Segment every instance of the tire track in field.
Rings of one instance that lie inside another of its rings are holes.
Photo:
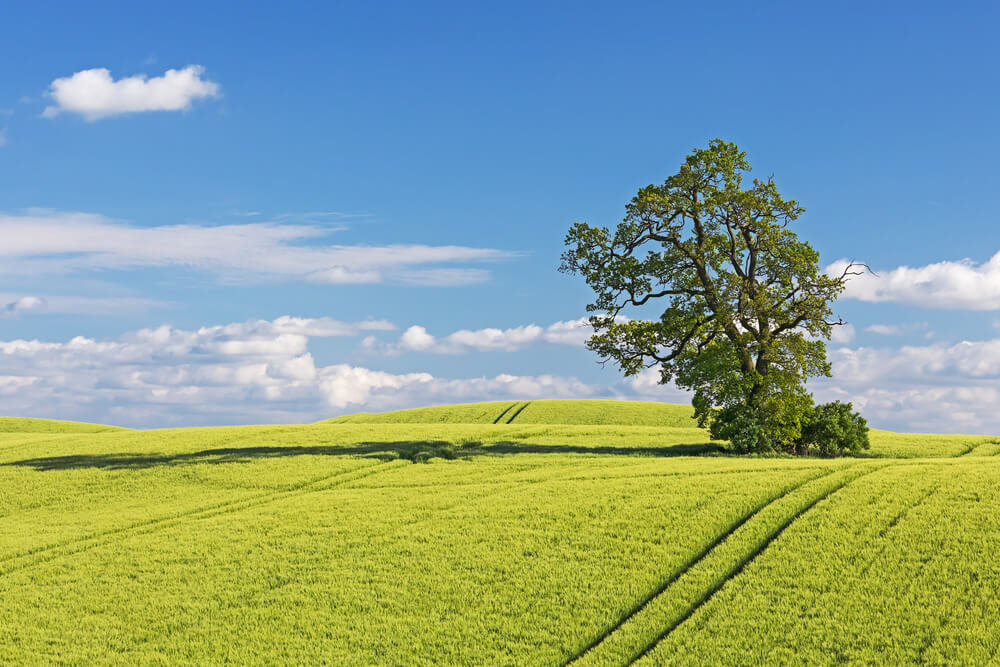
[[[209,617],[214,618],[216,614],[233,609],[251,606],[254,600],[265,594],[269,594],[296,582],[296,574],[285,575],[279,584],[247,591],[233,600],[217,601],[212,613],[202,612],[200,617],[187,616],[157,636],[158,641],[163,642],[168,638],[189,630]],[[500,490],[493,488],[488,488],[479,493],[468,493],[443,506],[424,509],[420,515],[386,527],[378,535],[377,539],[385,539],[389,537],[397,537],[404,531],[422,523],[439,519],[439,515],[453,510],[472,501],[479,501],[497,494]],[[490,484],[491,487],[501,486],[512,488],[519,484],[515,481],[504,484]],[[376,542],[371,536],[367,536],[361,543],[370,546]],[[383,487],[355,487],[359,488],[385,488]],[[350,541],[342,544],[352,544]]]
[[[575,471],[563,476],[543,478],[511,479],[499,477],[470,482],[434,481],[419,483],[362,485],[358,487],[363,489],[444,488],[491,485],[557,483],[580,482],[597,482],[623,480],[658,479],[677,477],[698,477],[737,474],[749,475],[776,472],[793,472],[822,471],[835,472],[839,469],[826,466],[811,466],[791,469],[787,467],[776,468],[743,469],[708,471],[656,472],[632,474],[611,474],[603,476],[585,476]]]
[[[350,482],[372,475],[384,470],[411,464],[407,461],[397,460],[373,464],[312,479],[279,490],[223,502],[96,533],[0,558],[0,577],[65,556],[73,555],[137,535],[149,534],[191,519],[203,519],[259,507],[285,499],[329,490]]]
[[[530,405],[531,401],[524,401],[523,405],[516,409],[511,416],[506,422],[508,424],[512,424],[514,421],[521,413],[526,408]]]
[[[629,621],[643,611],[649,604],[712,552],[716,547],[765,508],[806,484],[831,474],[836,470],[829,470],[807,478],[797,484],[788,487],[779,493],[765,499],[733,522],[721,533],[710,540],[707,544],[672,573],[638,603],[623,615],[610,627],[568,659],[564,664],[568,665],[581,660],[604,642]]]
[[[810,477],[765,501],[739,519],[670,577],[618,623],[565,663],[602,664],[614,663],[631,664],[647,654],[706,603],[729,581],[738,575],[790,525],[818,503],[862,476],[883,468],[885,464],[872,467],[859,464]],[[657,623],[657,615],[669,619],[665,628],[652,636],[642,631],[642,616],[652,616],[650,625]],[[780,507],[785,499],[793,500],[800,490],[806,495],[787,508]],[[750,538],[745,544],[741,543],[748,533]],[[818,489],[807,488],[818,484]]]
[[[518,402],[516,400],[506,407],[496,418],[493,422],[493,424],[498,424],[503,418]]]
[[[927,664],[926,655],[927,651],[931,649],[941,636],[946,627],[951,621],[960,605],[967,607],[968,605],[966,601],[972,591],[973,585],[978,582],[973,576],[973,581],[966,583],[963,587],[961,594],[952,596],[946,611],[937,627],[932,629],[917,652],[916,664]]]
[[[864,470],[853,476],[848,476],[835,486],[822,492],[795,511],[778,525],[770,530],[764,540],[751,549],[743,558],[720,579],[709,587],[682,615],[679,619],[669,625],[655,640],[650,643],[634,658],[628,664],[633,664],[645,656],[702,607],[728,582],[736,577],[762,553],[791,525],[819,503],[861,478],[886,466],[879,466]]]

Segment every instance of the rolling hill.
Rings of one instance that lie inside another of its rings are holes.
[[[923,436],[874,431],[872,456],[856,459],[733,457],[692,423],[688,407],[618,402],[520,401],[348,416],[313,425],[183,429],[0,433],[0,619],[0,655],[12,663],[256,663],[609,665],[886,662],[987,664],[1000,649],[1000,569],[993,558],[1000,546],[1000,439],[980,436]]]

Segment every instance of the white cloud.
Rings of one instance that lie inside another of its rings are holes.
[[[42,297],[29,295],[23,296],[12,301],[7,302],[0,313],[5,316],[12,317],[16,317],[24,314],[44,311],[47,307],[47,301]]]
[[[414,283],[413,275],[429,272],[435,278],[421,283],[432,285],[467,284],[470,279],[480,280],[489,274],[480,269],[442,269],[433,265],[495,260],[511,257],[513,253],[494,249],[457,246],[401,245],[379,246],[318,245],[317,240],[331,231],[321,226],[266,222],[211,226],[190,224],[144,227],[113,221],[98,215],[33,210],[21,215],[0,214],[0,274],[47,275],[106,270],[127,270],[148,267],[183,267],[210,272],[233,284],[257,280],[292,280],[328,284],[351,284],[389,282]]]
[[[672,384],[660,384],[661,372],[658,366],[645,369],[627,381],[627,385],[641,398],[649,400],[656,400],[671,403],[690,403],[692,393],[678,388]]]
[[[854,340],[856,333],[854,326],[848,322],[842,325],[834,326],[831,335],[831,342],[838,344],[847,344]]]
[[[903,266],[887,271],[879,271],[875,274],[868,273],[850,278],[843,296],[872,303],[891,302],[908,304],[928,308],[980,310],[1000,310],[1000,251],[985,262],[978,264],[969,259],[939,262],[920,267]],[[847,264],[847,260],[840,260],[827,267],[827,274],[839,275]]]
[[[435,344],[435,340],[433,336],[429,334],[425,328],[417,325],[408,328],[402,335],[400,339],[399,345],[402,349],[422,351],[432,348]]]
[[[395,374],[344,365],[335,365],[323,369],[320,388],[330,406],[336,409],[361,408],[381,410],[453,402],[470,402],[484,400],[555,398],[578,398],[592,396],[599,390],[575,378],[550,375],[524,376],[501,374],[494,377],[451,379],[437,378],[428,373]]]
[[[1000,419],[998,385],[1000,378],[1000,339],[947,344],[943,343],[895,348],[876,347],[840,348],[832,350],[829,355],[833,368],[833,378],[811,381],[818,400],[850,400],[876,426],[898,430],[915,431],[1000,433]]]
[[[219,84],[202,78],[204,68],[195,64],[181,69],[170,69],[160,76],[149,78],[145,75],[136,75],[114,80],[107,68],[97,68],[80,71],[68,77],[58,78],[51,83],[49,93],[55,104],[44,108],[43,117],[51,118],[65,112],[81,114],[88,122],[119,114],[155,111],[175,111],[188,109],[195,100],[219,96]]]
[[[965,341],[950,346],[942,343],[923,346],[904,346],[898,349],[861,347],[856,349],[840,348],[830,352],[835,377],[852,381],[876,384],[887,377],[894,380],[925,381],[936,378],[981,378],[1000,379],[1000,339],[973,342]]]
[[[124,311],[142,311],[167,305],[164,301],[132,297],[90,297],[66,295],[21,295],[13,293],[0,293],[0,304],[7,304],[3,307],[9,316],[31,313],[44,313],[92,315],[99,316],[118,314]]]
[[[902,331],[898,325],[874,324],[866,328],[867,331],[880,335],[891,336],[898,335]]]
[[[472,351],[515,351],[534,344],[543,343],[582,346],[593,332],[586,317],[575,320],[561,321],[545,327],[532,324],[505,329],[487,328],[472,330],[464,329],[456,331],[442,338],[435,338],[424,326],[414,325],[407,329],[396,343],[380,343],[373,338],[364,339],[363,345],[372,351],[384,354],[396,354],[409,351],[443,354],[460,354]]]
[[[480,284],[489,280],[489,272],[479,269],[428,269],[403,272],[400,276],[401,282],[410,285],[432,287]]]
[[[391,327],[387,322],[371,320],[352,324],[328,318],[297,318],[285,316],[271,321],[261,320],[184,330],[166,326],[135,331],[107,341],[78,336],[62,343],[25,340],[0,341],[0,389],[6,414],[57,417],[138,426],[190,425],[227,423],[312,421],[346,411],[418,406],[426,404],[498,399],[593,396],[599,390],[574,378],[551,375],[524,376],[501,374],[492,377],[440,378],[425,372],[399,374],[342,364],[318,368],[308,346],[310,336],[348,336]]]

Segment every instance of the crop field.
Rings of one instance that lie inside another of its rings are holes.
[[[139,431],[39,420],[0,420],[0,661],[13,663],[146,664],[274,663],[524,665],[934,663],[987,664],[1000,654],[1000,439],[987,436],[914,435],[872,431],[872,451],[862,458],[735,457],[695,426],[687,406],[601,401],[517,401],[347,416],[316,424]]]

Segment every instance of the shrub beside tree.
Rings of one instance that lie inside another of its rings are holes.
[[[693,405],[700,424],[709,428],[713,437],[730,441],[739,452],[804,451],[812,449],[829,454],[852,451],[867,444],[866,424],[846,403],[815,407],[806,387],[807,377],[831,375],[824,342],[843,321],[833,319],[831,304],[843,290],[849,277],[861,273],[863,265],[850,263],[840,275],[829,276],[820,269],[818,252],[789,228],[805,209],[780,194],[772,178],[747,180],[751,169],[747,156],[735,144],[716,139],[688,156],[678,172],[661,184],[643,187],[627,206],[624,219],[614,230],[578,222],[569,229],[560,271],[581,275],[597,296],[587,308],[594,334],[586,344],[606,362],[611,360],[628,376],[658,366],[661,381],[694,391]],[[654,320],[635,317],[654,307],[658,312]],[[855,430],[843,426],[846,413]],[[857,427],[866,433],[863,439],[857,437]]]

